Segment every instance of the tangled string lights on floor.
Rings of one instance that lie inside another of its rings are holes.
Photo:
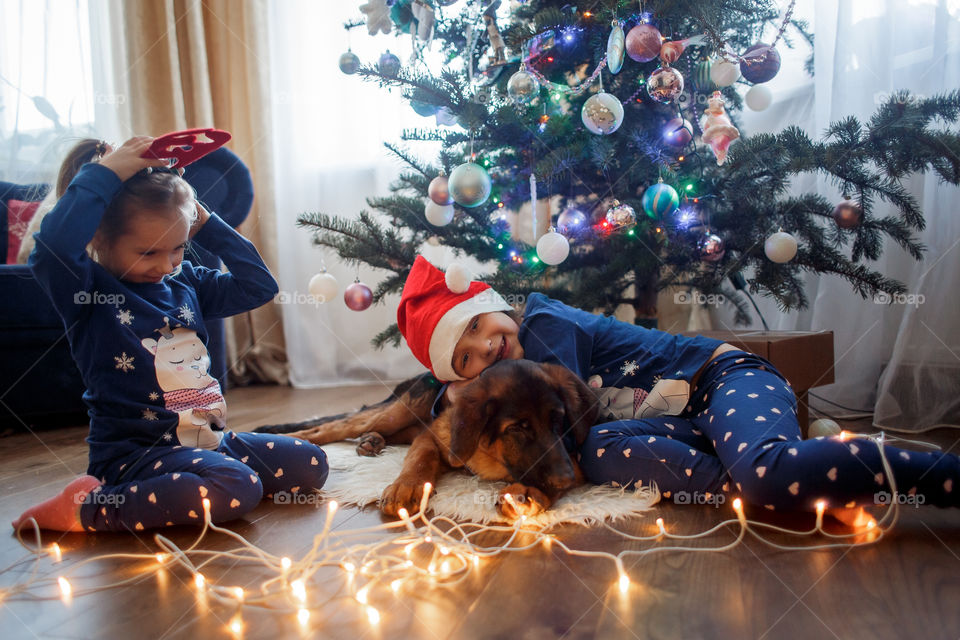
[[[861,546],[877,542],[894,526],[899,512],[898,494],[884,449],[886,436],[843,433],[835,437],[867,439],[877,445],[894,498],[879,522],[871,518],[847,533],[831,533],[822,527],[826,502],[817,501],[815,525],[809,530],[797,531],[746,518],[740,498],[731,501],[735,516],[699,533],[686,535],[669,532],[662,518],[656,518],[656,532],[646,536],[631,535],[605,522],[602,526],[626,540],[655,543],[694,540],[709,537],[730,526],[738,531],[734,541],[709,548],[669,544],[623,550],[617,553],[573,549],[546,527],[530,525],[523,516],[511,525],[462,524],[443,516],[428,517],[425,513],[432,486],[426,485],[418,514],[412,515],[401,509],[400,520],[360,529],[331,531],[338,504],[330,501],[322,530],[314,536],[310,550],[299,559],[278,556],[262,549],[235,532],[211,523],[209,499],[204,499],[204,525],[191,545],[182,549],[162,534],[154,535],[158,553],[120,553],[92,556],[61,569],[64,554],[56,543],[45,547],[34,521],[34,545],[17,536],[31,554],[0,572],[2,577],[32,562],[29,576],[10,587],[0,587],[0,603],[15,600],[65,600],[120,587],[143,580],[142,570],[123,580],[89,587],[75,586],[70,577],[87,564],[107,560],[149,562],[147,573],[178,569],[184,571],[204,604],[217,603],[230,616],[227,628],[235,636],[242,635],[244,609],[257,609],[283,615],[294,615],[302,629],[309,630],[311,614],[338,600],[352,600],[358,616],[365,616],[371,625],[379,625],[382,612],[371,603],[402,596],[425,586],[455,586],[476,571],[482,571],[483,560],[538,547],[556,548],[569,555],[612,561],[618,576],[611,586],[628,595],[632,584],[624,560],[668,552],[723,552],[737,547],[748,535],[779,550],[810,550]],[[255,591],[212,579],[204,572],[226,563],[259,567],[266,575]],[[239,543],[234,549],[219,552],[200,547],[209,533],[221,534]],[[767,531],[803,538],[821,536],[824,541],[811,544],[780,544],[761,535]],[[488,533],[507,537],[502,544],[484,544],[478,539]],[[317,576],[322,569],[332,569],[342,582],[334,586],[327,575]],[[316,588],[309,587],[316,576]]]

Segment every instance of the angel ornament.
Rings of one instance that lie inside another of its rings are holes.
[[[493,51],[493,55],[489,59],[489,67],[501,66],[506,64],[505,49],[505,42],[499,30],[496,19],[496,11],[501,4],[501,0],[496,0],[483,12],[483,20],[486,26],[491,47]]]
[[[705,117],[702,123],[702,141],[710,145],[716,157],[718,166],[722,166],[725,162],[729,145],[740,136],[738,129],[733,125],[724,108],[725,104],[721,92],[715,91],[708,100],[708,107],[705,111]]]

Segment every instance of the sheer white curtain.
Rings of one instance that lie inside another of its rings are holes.
[[[277,163],[277,201],[280,257],[278,281],[291,302],[282,308],[292,384],[299,387],[312,387],[399,380],[423,371],[405,347],[374,350],[369,339],[395,320],[398,297],[359,313],[346,308],[341,293],[357,276],[357,268],[341,262],[335,251],[312,246],[310,232],[295,225],[298,213],[320,212],[354,218],[366,206],[365,198],[389,195],[388,186],[402,167],[383,146],[384,141],[400,142],[402,128],[435,124],[416,115],[396,89],[388,90],[340,72],[336,63],[349,44],[364,63],[374,63],[388,48],[407,65],[411,51],[409,37],[397,39],[392,34],[370,37],[362,26],[348,35],[342,23],[361,17],[357,2],[317,2],[310,0],[295,0],[271,3],[271,68],[274,106],[273,141]],[[341,298],[318,306],[306,300],[310,278],[321,270],[324,261],[329,272],[339,280]],[[361,267],[358,278],[372,288],[387,274]],[[433,159],[436,148],[416,142],[410,151],[423,158]]]
[[[917,238],[929,247],[924,259],[917,263],[892,242],[886,242],[882,258],[871,266],[905,283],[910,296],[890,306],[860,299],[845,281],[833,276],[807,277],[809,310],[782,315],[769,300],[757,300],[772,329],[829,329],[835,331],[836,383],[815,389],[815,393],[847,407],[875,410],[874,424],[898,430],[918,431],[946,424],[960,427],[960,300],[956,294],[960,281],[960,219],[956,214],[960,188],[940,184],[933,174],[912,177],[904,183],[923,209],[928,226]],[[830,123],[850,114],[866,120],[886,97],[898,89],[907,89],[920,98],[960,87],[960,3],[955,0],[816,0],[813,13],[816,74],[810,84],[786,81],[794,86],[775,93],[776,102],[768,111],[743,117],[746,132],[776,131],[794,122],[818,138]],[[842,199],[837,189],[821,176],[803,176],[794,183],[796,191],[815,191],[834,201]],[[877,202],[873,216],[893,215],[894,207]],[[813,405],[843,416],[843,409],[813,400]],[[721,310],[714,319],[732,327],[731,314]]]

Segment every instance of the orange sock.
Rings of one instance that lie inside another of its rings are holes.
[[[102,483],[91,475],[83,475],[73,480],[56,496],[28,509],[16,520],[12,524],[15,530],[27,524],[29,519],[34,519],[40,528],[58,531],[83,531],[79,515],[81,505],[88,494]]]

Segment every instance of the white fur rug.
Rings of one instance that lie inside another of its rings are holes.
[[[365,457],[356,455],[354,442],[339,442],[322,446],[327,455],[331,472],[321,493],[344,504],[363,506],[376,503],[384,489],[399,475],[408,446],[387,447],[378,457]],[[533,524],[550,525],[563,523],[594,524],[607,519],[614,521],[647,512],[659,499],[659,492],[653,487],[644,487],[634,491],[605,486],[587,485],[573,490],[560,499],[547,511],[529,520]],[[496,510],[498,491],[508,483],[485,481],[463,471],[445,473],[438,481],[429,502],[428,511],[459,521],[470,521],[484,524],[506,521]]]

